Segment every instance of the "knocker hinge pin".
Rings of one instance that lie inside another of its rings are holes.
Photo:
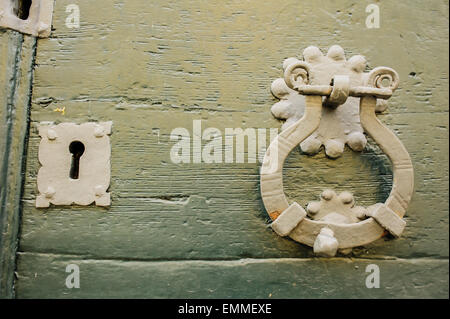
[[[382,99],[389,99],[398,87],[399,79],[397,72],[390,68],[384,67],[380,67],[376,68],[369,73],[366,79],[363,83],[364,86],[355,86],[351,87],[349,79],[348,75],[335,75],[332,80],[330,85],[320,85],[310,84],[309,74],[311,67],[309,64],[303,61],[298,61],[288,66],[285,70],[284,76],[285,82],[289,88],[296,90],[301,94],[306,95],[313,95],[326,96],[329,101],[327,104],[336,105],[335,101],[337,96],[342,94],[346,95],[348,89],[348,96],[356,97],[373,96]]]
[[[345,75],[335,75],[331,82],[332,90],[329,96],[327,96],[324,104],[332,107],[336,107],[345,103],[349,95],[350,84],[350,80],[349,76]]]
[[[349,87],[348,96],[356,97],[373,96],[377,98],[384,99],[388,99],[392,96],[393,92],[390,88],[378,88],[370,87],[357,86],[353,87]],[[325,86],[327,85],[302,85],[297,87],[297,91],[301,94],[306,95],[314,95],[327,96],[327,97],[331,95],[333,91],[333,86],[331,85]]]

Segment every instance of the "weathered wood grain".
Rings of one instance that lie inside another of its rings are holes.
[[[310,259],[242,259],[230,261],[171,261],[151,262],[137,261],[80,259],[69,255],[22,253],[19,258],[18,298],[180,298],[256,298],[260,299],[281,298],[410,298],[448,298],[448,260],[424,259],[403,259],[381,260],[335,258],[330,260],[314,258]],[[79,265],[80,275],[80,288],[68,289],[65,284],[67,275],[66,268],[70,264]],[[366,267],[370,264],[378,265],[380,272],[380,288],[366,288],[366,279],[370,272],[366,272]]]
[[[448,93],[443,82],[447,79],[448,49],[442,44],[448,42],[447,13],[448,4],[444,1],[392,3],[385,3],[381,6],[382,28],[368,30],[365,25],[365,6],[348,1],[329,3],[311,2],[299,4],[295,1],[284,1],[283,5],[269,1],[262,3],[251,1],[227,1],[218,5],[213,2],[183,1],[169,4],[163,1],[108,2],[98,11],[98,4],[87,0],[78,1],[81,13],[81,29],[67,29],[65,7],[71,1],[63,0],[56,3],[52,38],[40,40],[35,87],[35,98],[48,97],[67,100],[82,97],[92,100],[117,97],[142,102],[150,106],[178,107],[185,109],[197,108],[222,111],[237,110],[249,112],[267,106],[269,86],[272,80],[281,76],[281,63],[285,57],[299,56],[304,48],[312,44],[324,49],[339,42],[348,55],[362,54],[367,56],[370,67],[385,65],[395,67],[400,76],[401,84],[393,99],[402,103],[391,111],[412,112],[442,111]]]
[[[285,262],[270,259],[256,268],[231,267],[228,260],[243,258],[311,258],[311,249],[273,234],[259,195],[259,164],[173,164],[170,159],[170,132],[177,127],[186,127],[192,134],[192,121],[201,119],[203,128],[268,128],[281,126],[269,113],[275,100],[270,93],[270,83],[282,74],[281,63],[285,57],[299,56],[304,47],[315,45],[324,49],[338,42],[349,56],[356,54],[365,54],[371,67],[385,65],[395,68],[400,74],[400,85],[381,120],[396,132],[411,155],[416,175],[415,194],[406,216],[407,226],[402,238],[394,240],[386,237],[354,252],[356,258],[395,258],[388,262],[389,282],[398,288],[379,290],[376,296],[393,297],[396,291],[403,291],[404,297],[448,295],[448,274],[442,271],[448,256],[448,3],[444,1],[381,2],[381,29],[365,28],[365,4],[349,1],[324,2],[228,1],[222,3],[190,1],[168,3],[164,1],[77,1],[81,11],[81,29],[67,29],[65,7],[71,0],[58,0],[55,7],[52,38],[39,40],[33,86],[30,138],[28,149],[18,280],[18,297],[63,296],[63,286],[55,288],[64,274],[60,255],[71,254],[74,261],[87,259],[89,277],[111,272],[111,277],[102,277],[101,284],[114,277],[116,292],[102,292],[100,287],[89,286],[76,296],[134,296],[143,297],[260,296],[255,286],[281,292],[289,275],[302,277],[292,292],[297,296],[337,297],[347,289],[352,290],[349,270],[338,264],[352,261],[299,260],[289,261],[282,275],[271,277],[273,265]],[[38,138],[36,124],[42,121],[68,122],[105,121],[113,120],[112,149],[111,208],[85,207],[57,207],[41,210],[35,208]],[[353,191],[358,204],[369,205],[386,199],[391,187],[391,168],[385,156],[372,144],[361,155],[348,151],[338,160],[329,160],[322,154],[311,157],[294,152],[290,154],[284,168],[284,183],[287,196],[303,205],[317,198],[324,188]],[[163,291],[164,281],[175,282],[191,267],[190,260],[213,260],[211,265],[197,268],[195,275],[205,277],[191,293],[188,282],[179,290]],[[125,277],[138,278],[151,269],[159,273],[146,279],[134,293]],[[310,277],[299,273],[298,264],[311,262],[320,276],[309,284]],[[184,270],[175,275],[159,274],[167,264],[156,264],[165,260],[177,260],[174,265]],[[332,293],[318,291],[327,283],[326,271],[339,279]],[[249,274],[256,285],[230,287],[228,281],[244,278]],[[226,272],[216,285],[216,273],[214,269]],[[207,295],[205,288],[211,286],[215,293]],[[33,278],[33,269],[43,277]],[[64,115],[54,110],[65,107]],[[364,289],[357,296],[369,296]],[[302,285],[311,287],[301,293]],[[125,264],[122,260],[140,260]]]
[[[173,164],[170,160],[170,147],[175,143],[168,140],[171,122],[163,124],[165,115],[158,111],[138,109],[132,113],[116,110],[108,112],[110,120],[114,121],[112,139],[112,180],[111,184],[112,206],[109,210],[92,207],[55,207],[44,210],[34,208],[36,189],[35,179],[39,166],[37,155],[39,139],[33,128],[31,134],[28,167],[28,181],[24,198],[23,234],[21,240],[21,250],[26,251],[84,254],[101,258],[108,256],[131,258],[138,256],[145,259],[184,258],[217,258],[303,256],[311,254],[309,249],[279,237],[268,228],[268,217],[261,202],[259,188],[259,164]],[[354,191],[358,204],[369,205],[385,200],[389,194],[392,176],[387,158],[375,148],[364,152],[362,156],[348,151],[338,160],[327,160],[322,154],[312,157],[291,153],[284,169],[286,194],[304,206],[308,201],[316,200],[323,188],[332,187],[338,190]],[[446,189],[445,183],[437,184],[433,179],[417,177],[419,188],[434,191],[423,196],[418,191],[407,213],[408,226],[402,238],[374,245],[378,253],[394,256],[447,256],[446,216],[442,214],[442,195]],[[424,128],[420,132],[424,137],[431,136],[430,149],[444,149],[447,142],[444,130],[435,128],[434,123],[442,118],[440,113],[423,121],[421,114],[409,114],[402,117],[404,123],[422,122]],[[416,127],[399,125],[396,114],[387,119],[391,128],[402,127],[401,137],[409,150],[414,149],[406,136],[413,135],[419,138]],[[205,127],[233,124],[225,115],[220,114],[205,121]],[[192,118],[184,119],[181,111],[171,111],[171,120],[188,128],[191,124]],[[410,151],[419,172],[424,171],[421,167],[423,148]],[[445,162],[445,152],[430,152],[428,163]],[[425,165],[428,176],[438,176],[443,168],[434,165]],[[160,131],[159,143],[149,128],[158,127]],[[259,118],[245,121],[251,126],[256,126]],[[133,120],[135,118],[146,118],[145,122]]]
[[[1,103],[0,112],[0,298],[10,298],[14,296],[13,285],[14,281],[15,257],[18,245],[18,239],[24,171],[25,152],[28,134],[29,107],[31,102],[30,92],[32,79],[32,68],[36,42],[34,38],[27,38],[15,31],[2,31],[0,33],[0,99]]]

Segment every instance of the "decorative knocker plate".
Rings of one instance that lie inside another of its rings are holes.
[[[313,247],[316,254],[334,257],[338,249],[347,253],[353,247],[365,245],[381,237],[387,231],[397,237],[401,235],[406,223],[402,218],[412,197],[413,189],[413,168],[409,154],[397,136],[377,119],[376,112],[386,109],[387,101],[399,85],[399,76],[392,68],[378,67],[369,72],[364,72],[367,63],[363,56],[358,55],[346,60],[342,47],[334,45],[329,49],[325,57],[317,47],[308,47],[303,51],[304,62],[294,58],[286,59],[283,65],[285,78],[275,80],[272,85],[272,93],[281,100],[272,107],[272,113],[277,117],[286,120],[282,131],[272,142],[266,152],[261,169],[261,194],[266,210],[273,221],[272,229],[281,236],[288,236],[301,243]],[[304,152],[311,154],[318,152],[323,144],[328,156],[334,158],[341,155],[346,144],[355,151],[362,151],[367,143],[364,132],[370,135],[392,162],[393,168],[393,185],[389,196],[385,203],[380,203],[367,207],[355,206],[352,194],[346,191],[338,195],[333,190],[326,190],[322,193],[320,202],[311,202],[305,209],[295,202],[289,204],[283,190],[282,169],[288,154],[299,144]]]

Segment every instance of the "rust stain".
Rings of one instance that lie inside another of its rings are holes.
[[[274,221],[280,216],[281,212],[277,210],[275,211],[274,211],[270,213],[269,214],[270,218]]]

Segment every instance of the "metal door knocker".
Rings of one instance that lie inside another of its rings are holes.
[[[397,136],[377,119],[376,112],[384,110],[390,97],[399,85],[399,77],[396,71],[387,67],[378,67],[369,72],[364,72],[367,63],[363,56],[357,55],[347,60],[341,47],[334,44],[325,57],[317,47],[310,46],[303,51],[304,62],[294,58],[286,59],[283,65],[285,78],[275,80],[272,85],[272,93],[281,100],[271,108],[275,117],[286,120],[279,135],[272,142],[266,152],[261,169],[261,194],[264,205],[272,221],[272,229],[281,236],[288,236],[294,240],[312,247],[317,255],[334,256],[338,250],[346,254],[354,247],[365,245],[383,236],[386,231],[397,237],[401,235],[406,223],[403,218],[413,193],[413,168],[409,154]],[[310,154],[317,153],[323,144],[328,156],[334,158],[341,155],[346,144],[355,151],[362,151],[367,143],[364,132],[370,135],[392,162],[393,168],[393,186],[386,203],[380,203],[367,207],[355,206],[353,195],[347,191],[337,194],[331,190],[323,190],[320,201],[309,203],[305,209],[295,202],[289,204],[283,190],[282,169],[288,154],[299,144],[303,151]]]

